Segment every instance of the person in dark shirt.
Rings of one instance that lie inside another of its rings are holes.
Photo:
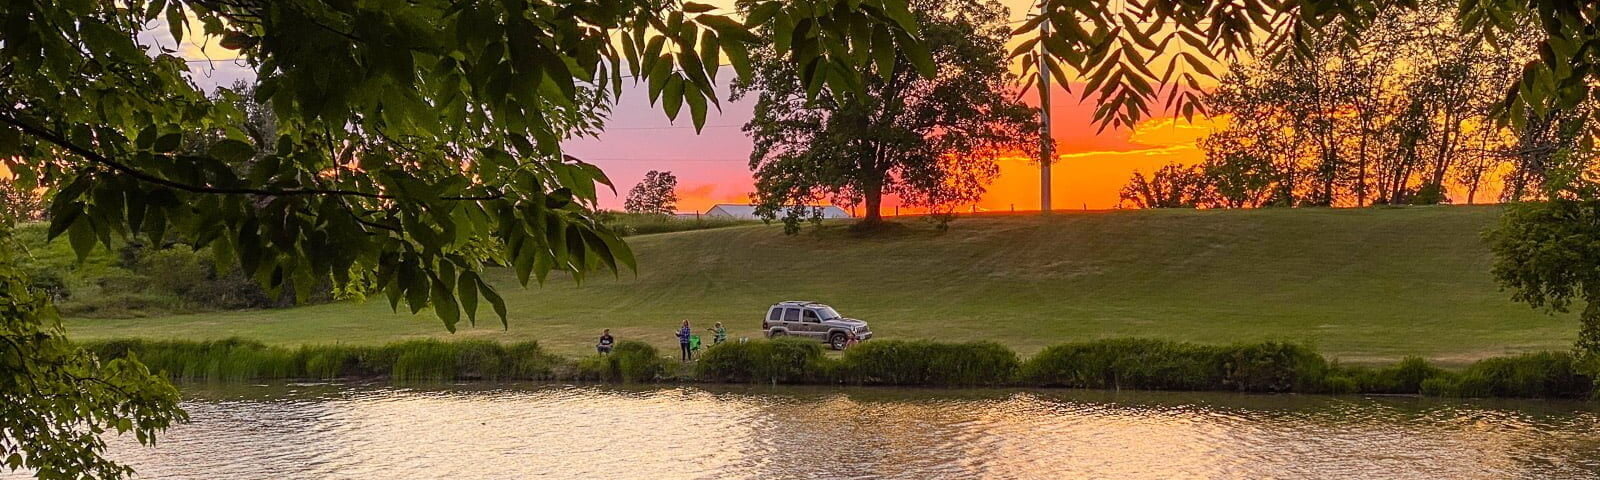
[[[681,360],[686,363],[692,359],[691,346],[690,344],[692,333],[689,321],[685,320],[682,324],[676,335],[680,341],[681,353]]]
[[[604,329],[597,345],[597,350],[599,354],[604,355],[609,354],[612,350],[614,342],[613,336],[609,333],[609,329]]]

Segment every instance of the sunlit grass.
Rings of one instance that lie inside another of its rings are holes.
[[[500,342],[535,340],[551,352],[571,356],[590,353],[601,329],[610,327],[619,340],[642,340],[668,353],[677,350],[673,333],[680,320],[690,320],[703,337],[713,322],[724,322],[733,338],[760,336],[760,317],[772,302],[800,299],[828,302],[848,316],[869,320],[878,338],[998,342],[1027,357],[1050,344],[1118,337],[1141,337],[1215,344],[1271,340],[1300,342],[1347,364],[1389,363],[1414,354],[1451,367],[1489,356],[1569,348],[1576,332],[1571,317],[1551,317],[1509,300],[1490,277],[1491,256],[1479,235],[1499,217],[1498,207],[1431,207],[1358,210],[1140,211],[962,218],[943,234],[916,219],[902,219],[906,226],[862,238],[837,225],[788,237],[776,226],[744,226],[628,238],[639,259],[639,272],[592,276],[581,286],[563,278],[523,290],[508,271],[493,274],[511,309],[509,329],[490,319],[451,335],[430,315],[393,314],[385,302],[119,320],[68,320],[73,338],[255,339],[274,345],[331,344],[373,345],[415,338],[485,339]]]

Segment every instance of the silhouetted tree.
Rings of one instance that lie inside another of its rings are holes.
[[[864,206],[862,224],[880,222],[883,197],[894,193],[907,205],[933,207],[976,201],[999,171],[995,161],[1000,154],[1032,151],[1037,142],[1035,111],[1015,98],[1005,45],[1009,37],[1007,10],[993,0],[910,1],[930,51],[931,59],[920,59],[908,52],[878,57],[859,72],[865,84],[853,93],[821,92],[814,100],[799,80],[818,73],[766,52],[759,52],[754,81],[736,84],[734,98],[756,95],[754,118],[743,127],[755,142],[750,164],[756,178],[755,199],[759,214],[770,219],[780,216],[791,233],[815,209],[794,208],[823,202]],[[929,60],[938,67],[932,76],[919,75],[913,64]]]
[[[625,210],[631,213],[658,214],[670,214],[675,211],[677,198],[675,191],[678,183],[677,179],[670,171],[664,172],[652,170],[647,172],[643,180],[634,186],[629,192],[625,200],[624,206]]]

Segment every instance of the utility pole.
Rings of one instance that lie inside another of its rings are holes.
[[[1040,32],[1041,38],[1039,45],[1039,59],[1036,63],[1039,73],[1040,115],[1041,124],[1040,139],[1041,195],[1041,214],[1048,214],[1051,210],[1051,164],[1054,159],[1052,146],[1050,112],[1050,85],[1049,56],[1045,49],[1045,42],[1041,39],[1049,37],[1051,22],[1047,17],[1041,24]],[[1045,8],[1049,0],[1041,0],[1039,15],[1047,15]]]

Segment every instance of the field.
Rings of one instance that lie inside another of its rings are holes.
[[[908,218],[903,227],[861,238],[837,224],[786,237],[779,226],[746,226],[630,237],[639,261],[639,272],[595,276],[581,286],[559,278],[542,287],[518,288],[509,272],[494,272],[511,311],[509,329],[484,318],[452,336],[507,341],[536,340],[556,354],[585,354],[602,328],[611,328],[619,339],[645,340],[671,352],[673,327],[687,318],[699,329],[724,321],[733,337],[757,337],[761,313],[774,301],[800,299],[828,302],[847,315],[870,321],[878,337],[1000,341],[1027,356],[1048,345],[1068,341],[1131,336],[1213,343],[1277,340],[1302,342],[1347,363],[1372,364],[1417,354],[1446,365],[1459,365],[1490,355],[1569,348],[1577,328],[1571,316],[1549,316],[1509,300],[1489,276],[1491,257],[1479,234],[1499,217],[1498,207],[1429,207],[1421,208],[1090,212],[961,218],[945,233]],[[74,339],[143,338],[200,340],[237,336],[273,344],[375,344],[420,337],[453,337],[429,314],[392,313],[384,301],[276,309],[124,319],[68,319],[68,331]]]

